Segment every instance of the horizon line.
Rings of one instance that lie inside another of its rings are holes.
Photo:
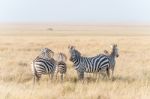
[[[144,22],[129,22],[131,23],[127,22],[0,22],[0,25],[49,25],[64,26],[150,26],[150,23],[146,22],[148,23]]]

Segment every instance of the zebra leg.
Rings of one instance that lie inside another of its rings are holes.
[[[48,77],[49,75],[49,80],[51,80],[51,74],[49,72]]]
[[[77,70],[78,80],[80,80],[80,72],[78,71]]]
[[[97,73],[96,71],[95,76],[97,79]]]
[[[35,75],[33,75],[33,85],[35,85],[35,79],[36,79]]]
[[[77,71],[79,81],[80,79],[81,81],[84,77],[84,72]]]
[[[54,73],[52,73],[51,76],[51,80],[53,80]]]
[[[100,72],[95,72],[95,78],[96,82],[99,81],[101,74],[100,76]]]
[[[94,72],[95,76],[94,75],[94,80],[95,78],[97,82],[99,80],[101,75],[100,72]]]
[[[106,71],[108,79],[110,78],[110,71],[108,67],[106,70]]]
[[[69,80],[69,78],[67,73],[68,72],[64,73],[63,79]]]
[[[37,81],[39,85],[40,84],[39,81],[41,77],[42,76],[36,76],[36,83]]]
[[[85,79],[84,78],[84,72],[81,72],[81,80]]]
[[[93,78],[97,78],[97,72],[94,72],[93,74]]]
[[[111,79],[114,80],[114,70],[112,70],[112,74]]]
[[[61,74],[61,81],[63,81],[63,74]]]
[[[56,73],[56,79],[57,81],[58,70]]]
[[[34,73],[33,76],[33,84],[35,84],[35,82],[38,82],[39,85],[39,82],[41,75],[40,75],[36,73]]]
[[[81,78],[83,84],[84,82],[84,72],[81,72]]]
[[[84,83],[84,72],[80,72],[79,76],[79,80],[82,80]]]
[[[100,74],[102,77],[103,80],[106,76],[106,74],[105,70],[101,70],[100,73]]]

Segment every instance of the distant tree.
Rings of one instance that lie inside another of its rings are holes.
[[[53,31],[53,28],[48,28],[49,31]]]

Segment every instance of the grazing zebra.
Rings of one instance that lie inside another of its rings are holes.
[[[67,59],[66,55],[63,53],[59,53],[58,55],[58,59],[56,69],[56,77],[57,79],[57,74],[60,73],[61,77],[62,82],[63,80],[63,74],[65,74],[67,70],[67,68],[66,63],[65,63]]]
[[[104,52],[108,57],[110,61],[110,66],[108,72],[110,72],[109,70],[111,70],[112,73],[111,76],[113,78],[114,71],[116,60],[115,62],[115,57],[119,57],[118,51],[117,44],[115,44],[111,46],[112,48],[112,53],[111,51],[110,55],[106,49]],[[108,74],[109,74],[110,73],[108,73]]]
[[[53,77],[56,66],[56,61],[52,58],[54,54],[54,52],[47,48],[43,48],[41,51],[41,54],[34,59],[36,60],[33,60],[31,67],[32,67],[32,71],[34,78],[34,84],[35,82],[35,78],[37,82],[38,80],[39,82],[39,78],[40,79],[42,74],[48,74],[50,78],[50,73],[51,75],[51,80]]]
[[[92,57],[85,57],[81,56],[80,52],[79,51],[74,48],[76,47],[71,46],[67,47],[69,48],[70,56],[71,54],[70,58],[70,62],[71,60],[74,64],[74,66],[77,71],[78,76],[79,80],[84,78],[84,72],[89,73],[96,73],[102,71],[106,72],[109,77],[109,73],[108,70],[110,66],[110,61],[108,57],[106,55],[102,54]]]

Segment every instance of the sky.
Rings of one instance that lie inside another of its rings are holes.
[[[107,23],[120,23],[150,23],[150,0],[0,0],[0,22],[88,22]]]

